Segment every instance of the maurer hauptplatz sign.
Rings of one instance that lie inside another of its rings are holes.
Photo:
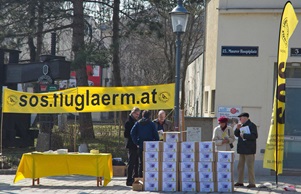
[[[248,56],[257,57],[258,55],[258,47],[252,46],[222,46],[221,49],[221,56]]]

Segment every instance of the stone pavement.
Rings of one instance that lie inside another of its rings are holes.
[[[5,193],[13,194],[20,193],[24,194],[35,193],[42,193],[46,194],[51,193],[85,194],[92,193],[96,194],[100,193],[109,194],[130,194],[134,193],[141,194],[168,193],[169,192],[152,192],[142,191],[138,192],[132,191],[131,187],[125,186],[125,177],[114,177],[109,184],[105,187],[96,187],[96,178],[92,177],[84,176],[69,176],[47,177],[40,179],[40,185],[31,186],[32,182],[31,179],[24,179],[20,181],[15,184],[13,183],[14,175],[10,174],[3,175],[3,172],[2,175],[0,173],[0,194]],[[301,193],[301,176],[281,176],[281,174],[278,178],[278,188],[276,188],[275,181],[275,176],[257,176],[256,178],[257,186],[266,182],[269,182],[273,184],[272,189],[261,188],[257,188],[249,189],[245,187],[235,188],[234,193],[253,193],[268,194],[273,193],[277,194],[284,193]],[[282,188],[286,185],[294,185],[297,191],[298,192],[287,192]],[[172,192],[175,194],[192,194],[197,192]]]

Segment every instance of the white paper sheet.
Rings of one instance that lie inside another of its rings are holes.
[[[240,132],[244,134],[250,134],[250,130],[248,126],[245,126],[240,128]],[[244,142],[246,139],[243,139]]]

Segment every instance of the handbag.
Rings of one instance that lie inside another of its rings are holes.
[[[234,147],[233,143],[230,143],[229,145],[231,149]],[[228,128],[228,134],[230,138],[230,132]]]

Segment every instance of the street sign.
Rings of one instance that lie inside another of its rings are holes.
[[[291,48],[290,52],[290,56],[301,56],[301,48]]]
[[[258,57],[258,54],[259,50],[258,46],[222,46],[221,49],[221,56],[243,56]]]

